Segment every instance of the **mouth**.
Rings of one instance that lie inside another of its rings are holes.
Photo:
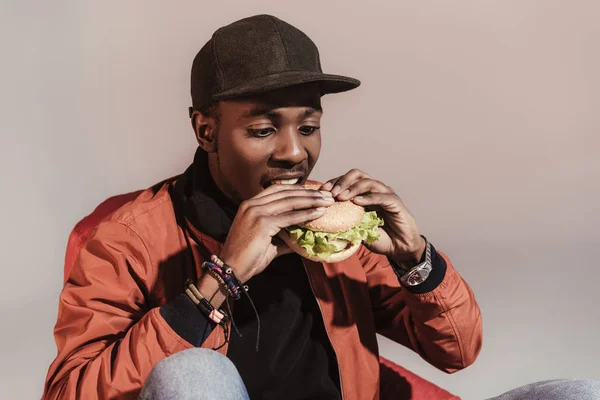
[[[265,188],[275,184],[289,185],[300,184],[304,183],[305,178],[304,175],[295,175],[297,176],[283,177],[277,177],[274,179],[269,180],[264,182],[262,186]]]

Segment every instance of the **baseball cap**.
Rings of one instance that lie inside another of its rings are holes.
[[[309,82],[317,82],[322,95],[347,91],[359,87],[360,81],[350,77],[323,73],[317,46],[306,34],[290,24],[272,15],[262,14],[241,19],[218,29],[196,55],[192,65],[191,76],[191,94],[193,108],[200,109],[215,101],[242,97]]]

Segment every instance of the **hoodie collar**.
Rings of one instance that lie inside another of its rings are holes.
[[[238,206],[225,196],[213,180],[208,167],[208,154],[198,146],[192,163],[188,168],[177,180],[173,189],[173,197],[174,205],[192,225],[195,229],[209,236],[219,242],[223,243],[228,233],[234,218],[237,212]]]

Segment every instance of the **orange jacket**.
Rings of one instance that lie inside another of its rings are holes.
[[[168,190],[172,182],[166,182],[144,191],[132,202],[122,207],[101,223],[86,242],[60,295],[58,317],[54,332],[58,353],[48,372],[44,392],[44,399],[99,398],[133,399],[137,397],[152,367],[161,360],[177,352],[193,347],[168,325],[159,312],[161,306],[181,293],[188,274],[202,275],[201,264],[210,254],[219,254],[222,245],[188,224],[196,266],[185,256],[186,242],[183,230],[177,224]],[[437,368],[450,373],[472,364],[481,349],[482,328],[480,311],[470,288],[455,270],[447,256],[438,251],[447,264],[446,276],[437,288],[426,294],[413,294],[402,288],[386,258],[361,247],[357,254],[340,263],[321,264],[303,260],[314,293],[320,307],[327,333],[337,357],[343,399],[379,399],[379,364],[376,332],[412,349]],[[201,347],[212,348],[223,342],[223,330],[213,330]],[[226,355],[227,345],[218,350]]]

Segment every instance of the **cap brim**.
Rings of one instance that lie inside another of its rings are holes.
[[[330,93],[338,93],[348,91],[358,87],[361,83],[359,80],[345,76],[328,74],[318,72],[298,71],[287,71],[266,76],[247,81],[242,84],[222,92],[213,95],[213,100],[221,100],[247,96],[258,94],[295,85],[312,82],[318,82],[322,95]]]

